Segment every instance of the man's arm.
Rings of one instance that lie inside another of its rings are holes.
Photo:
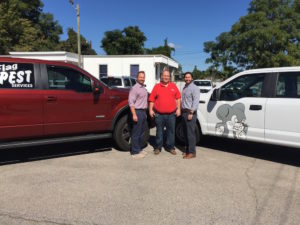
[[[176,115],[178,118],[181,114],[181,99],[180,98],[176,100],[177,106]]]
[[[176,116],[179,117],[181,114],[181,94],[179,90],[175,84],[176,95],[175,93],[175,95],[177,108],[176,112]]]
[[[198,89],[198,87],[194,88],[192,93],[193,97],[192,108],[193,112],[196,112],[197,111],[200,99],[200,93]]]
[[[150,117],[154,118],[153,117],[155,116],[155,112],[153,111],[154,103],[156,96],[156,86],[155,84],[154,88],[153,88],[151,93],[149,97],[149,113]]]
[[[155,116],[155,112],[153,110],[154,103],[152,102],[150,102],[149,105],[149,113],[150,117],[154,117]]]
[[[133,106],[131,107],[130,108],[132,115],[133,121],[136,122],[138,121],[138,118],[136,114],[135,107]]]
[[[130,110],[132,114],[133,121],[135,122],[139,121],[138,120],[136,113],[134,104],[136,101],[136,91],[135,93],[134,89],[132,89],[129,94],[128,102],[130,107]]]

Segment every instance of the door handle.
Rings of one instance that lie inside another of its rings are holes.
[[[262,109],[262,105],[250,105],[250,108],[248,109],[255,111],[263,110]]]
[[[205,101],[201,100],[198,102],[201,104],[205,104]]]
[[[57,101],[57,97],[55,96],[47,96],[47,101],[49,102],[53,102]]]

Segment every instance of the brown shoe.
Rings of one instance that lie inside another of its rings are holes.
[[[193,153],[189,153],[187,154],[182,158],[187,159],[191,159],[196,157],[197,156]]]
[[[157,155],[161,152],[160,151],[159,149],[154,149],[154,154]]]
[[[170,151],[169,151],[172,155],[176,155],[177,154],[175,150],[176,149],[170,149]]]

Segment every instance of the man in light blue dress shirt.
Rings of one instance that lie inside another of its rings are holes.
[[[191,72],[185,72],[184,77],[185,85],[182,91],[182,101],[181,99],[182,116],[184,124],[185,144],[186,152],[183,158],[186,159],[196,158],[196,136],[195,129],[197,117],[197,111],[199,103],[200,97],[200,91],[198,87],[193,83],[193,76]]]

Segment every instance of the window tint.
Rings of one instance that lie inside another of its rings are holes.
[[[131,81],[133,87],[136,83],[136,80],[132,78],[130,79]]]
[[[33,89],[35,86],[34,69],[33,64],[15,63],[0,62],[0,88],[4,88],[25,89]]]
[[[262,96],[262,92],[265,74],[253,74],[251,75],[244,75],[237,78],[224,85],[221,89],[221,94],[220,99],[223,100],[232,101],[245,97],[260,97]]]
[[[122,86],[122,80],[120,78],[116,78],[110,77],[108,78],[101,78],[101,81],[105,83],[107,85],[111,87],[112,86]]]
[[[99,65],[99,73],[100,79],[102,77],[106,77],[107,75],[107,65]]]
[[[107,85],[108,85],[108,78],[101,78],[101,81]]]
[[[109,79],[109,85],[112,86],[122,86],[122,80],[119,78],[111,78],[113,79]]]
[[[300,96],[300,72],[289,72],[285,73],[280,73],[279,76],[277,83],[276,92],[276,97],[297,98],[299,98]]]
[[[77,92],[92,92],[92,89],[91,82],[90,78],[84,75],[77,71],[68,68],[49,66],[47,66],[48,75],[48,79],[49,89],[62,90],[73,90]]]
[[[129,78],[124,78],[124,86],[127,87],[131,87],[130,81]]]

